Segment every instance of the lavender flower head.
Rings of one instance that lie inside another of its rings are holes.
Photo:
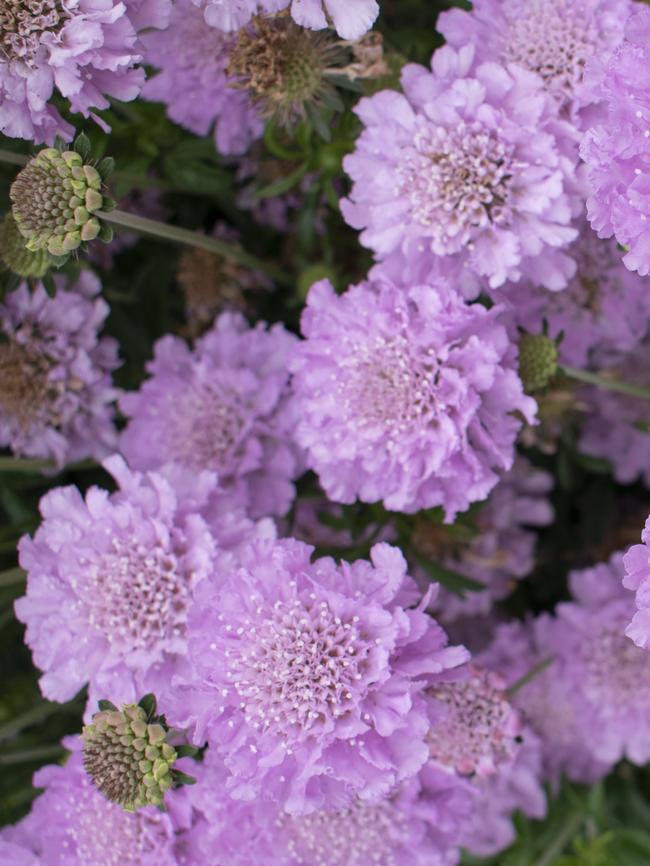
[[[359,38],[371,28],[379,12],[379,7],[376,0],[192,0],[204,8],[205,19],[209,25],[228,32],[237,30],[247,24],[254,14],[274,13],[289,7],[291,15],[297,24],[310,29],[320,30],[332,26],[341,38],[348,40]]]
[[[0,13],[0,131],[7,136],[52,144],[57,135],[69,141],[75,131],[61,116],[51,101],[56,92],[67,99],[71,110],[97,119],[92,110],[109,108],[108,97],[128,102],[138,95],[144,82],[144,70],[138,66],[142,58],[137,33],[144,28],[166,26],[171,5],[169,0],[155,0],[151,2],[98,0],[5,0]]]
[[[437,26],[448,44],[458,49],[470,43],[476,51],[478,62],[494,62],[507,66],[515,64],[540,76],[546,89],[561,110],[579,124],[578,111],[593,101],[593,94],[583,81],[584,68],[593,55],[603,58],[622,42],[624,23],[634,5],[628,0],[504,0],[476,0],[470,12],[454,8],[439,15]]]
[[[635,4],[635,12],[628,18],[625,29],[625,42],[604,62],[593,61],[588,68],[588,81],[596,96],[604,102],[606,113],[601,122],[594,125],[584,136],[580,150],[592,192],[587,201],[587,214],[593,228],[601,238],[614,236],[619,243],[629,248],[623,259],[626,267],[644,276],[650,273],[650,230],[647,223],[650,212],[650,174],[648,167],[650,150],[650,9]]]
[[[111,386],[111,372],[119,365],[116,340],[97,336],[110,310],[99,296],[100,283],[90,272],[83,272],[75,284],[67,288],[63,277],[56,276],[57,293],[50,298],[40,283],[31,291],[24,282],[0,304],[0,330],[4,338],[0,346],[0,445],[11,448],[14,454],[40,458],[51,458],[58,465],[88,457],[101,458],[114,449],[117,440],[113,404],[119,392]]]
[[[522,713],[525,720],[539,738],[542,746],[542,777],[554,783],[563,775],[577,782],[591,783],[607,775],[613,764],[596,756],[591,746],[591,737],[585,737],[585,730],[592,731],[592,724],[589,720],[589,707],[581,684],[567,674],[565,663],[566,658],[562,650],[567,629],[550,616],[542,615],[532,622],[525,623],[513,622],[498,626],[492,644],[478,659],[481,664],[503,673],[510,688],[526,676],[534,674],[526,684],[519,687],[513,696],[513,703]]]
[[[245,152],[253,140],[262,135],[263,121],[244,90],[233,88],[226,71],[234,38],[206,24],[201,10],[190,0],[178,0],[174,4],[169,27],[165,31],[147,33],[142,37],[145,61],[161,71],[148,80],[143,89],[143,98],[166,103],[169,118],[199,136],[206,136],[213,128],[216,149],[223,154],[239,154]]]
[[[292,481],[301,472],[301,457],[292,440],[294,414],[288,388],[288,361],[297,339],[279,324],[268,328],[261,322],[251,329],[240,314],[224,313],[216,321],[212,329],[197,341],[193,351],[180,339],[168,335],[156,343],[153,360],[146,366],[151,376],[137,392],[126,394],[120,399],[120,407],[130,421],[121,438],[121,449],[130,465],[139,470],[156,469],[168,463],[195,472],[206,470],[217,471],[221,484],[246,497],[252,516],[283,514],[295,496]]]
[[[15,603],[16,615],[27,626],[26,641],[33,653],[35,665],[44,672],[40,682],[43,694],[51,700],[68,701],[88,680],[98,688],[105,684],[111,697],[122,702],[133,702],[133,690],[145,693],[162,667],[168,678],[175,656],[186,651],[185,622],[193,586],[210,572],[216,544],[204,520],[178,497],[169,482],[161,475],[132,473],[118,456],[106,460],[105,467],[117,481],[120,489],[112,494],[92,486],[84,499],[74,486],[51,489],[41,500],[42,523],[33,539],[25,535],[19,544],[20,562],[28,574],[26,595]],[[195,480],[195,496],[207,498],[207,491],[217,483],[215,477],[209,473]]]
[[[498,674],[470,665],[467,669],[465,678],[458,681],[437,684],[426,690],[431,727],[428,737],[431,759],[435,764],[464,776],[491,777],[517,753],[518,738],[522,728],[521,716],[510,704],[505,693],[506,682]]]
[[[644,279],[626,269],[623,264],[614,240],[602,240],[585,224],[578,238],[567,250],[577,263],[577,272],[563,292],[551,293],[533,282],[524,284],[506,284],[495,296],[509,305],[516,325],[531,333],[541,333],[546,322],[549,334],[554,340],[563,334],[559,349],[560,360],[567,365],[580,367],[609,365],[618,353],[632,352],[646,335],[650,321],[650,293]]]
[[[187,792],[201,818],[189,834],[192,850],[189,860],[193,866],[214,866],[215,851],[219,853],[220,863],[237,864],[263,863],[267,866],[301,866],[315,864],[319,866],[368,866],[373,863],[395,866],[455,866],[459,860],[458,839],[469,819],[477,796],[471,785],[428,765],[380,801],[367,802],[357,799],[341,810],[316,812],[305,815],[293,815],[282,811],[277,804],[261,798],[248,802],[233,802],[223,787],[224,767],[210,748],[199,773],[198,784]]]
[[[648,544],[650,540],[650,519],[649,517],[641,534],[642,543],[631,547],[623,558],[625,573],[622,583],[626,588],[635,592],[636,611],[625,631],[626,635],[638,646],[646,650],[650,649],[650,555],[648,549]]]
[[[195,743],[208,742],[222,757],[230,775],[225,784],[235,799],[251,800],[263,794],[293,814],[348,807],[356,796],[371,802],[388,795],[395,785],[417,773],[427,759],[427,713],[421,692],[426,685],[449,677],[468,657],[463,647],[448,647],[445,633],[424,611],[428,596],[414,609],[408,609],[419,597],[399,550],[383,543],[372,547],[371,560],[337,564],[327,557],[310,563],[311,547],[290,538],[278,541],[256,540],[240,551],[237,563],[213,569],[212,578],[198,586],[189,618],[189,654],[194,673],[176,679],[174,688],[161,697],[161,707],[172,724],[191,730]]]
[[[301,321],[305,340],[295,351],[292,363],[296,399],[300,415],[296,435],[329,498],[341,502],[382,500],[388,509],[411,512],[442,504],[450,521],[457,512],[486,497],[502,473],[512,467],[515,440],[521,423],[512,413],[519,412],[533,422],[536,403],[524,394],[514,367],[514,349],[498,319],[498,308],[488,311],[481,305],[469,305],[445,283],[402,290],[387,282],[360,283],[338,298],[327,280],[312,285]]]
[[[580,390],[580,399],[588,408],[582,426],[579,442],[579,449],[589,455],[608,460],[612,466],[614,476],[619,483],[628,484],[640,478],[650,488],[650,405],[645,399],[597,387],[587,387]],[[650,342],[645,341],[629,354],[620,356],[619,361],[611,370],[610,375],[626,383],[648,387],[650,383]]]
[[[574,689],[581,692],[585,699],[587,714],[583,720],[589,731],[589,747],[598,760],[614,763],[625,758],[640,766],[650,760],[650,734],[645,723],[650,712],[650,656],[625,637],[625,630],[633,610],[632,600],[621,585],[624,573],[623,556],[617,552],[608,562],[570,574],[570,586],[575,602],[558,604],[557,613],[558,621],[556,650],[563,658],[564,674]]]
[[[428,264],[438,257],[454,257],[475,274],[485,278],[492,288],[527,276],[550,289],[562,289],[575,271],[575,263],[560,249],[577,236],[569,221],[581,205],[579,197],[567,193],[569,179],[574,182],[576,155],[569,145],[570,132],[556,118],[556,109],[538,76],[519,67],[504,68],[494,63],[475,64],[473,47],[468,46],[457,52],[445,46],[433,55],[432,72],[411,63],[402,70],[403,94],[387,90],[360,101],[355,109],[365,127],[357,142],[355,152],[344,159],[344,167],[354,182],[350,197],[340,202],[345,221],[362,232],[359,240],[381,259],[394,255]]]
[[[34,786],[46,789],[34,802],[31,812],[21,822],[5,831],[10,842],[28,852],[33,852],[34,860],[25,859],[25,865],[60,866],[178,866],[175,833],[188,825],[191,813],[183,802],[183,792],[169,792],[169,811],[163,812],[150,805],[132,814],[109,801],[96,789],[83,769],[79,751],[75,751],[64,766],[53,765],[42,768],[34,775]],[[8,860],[9,866],[22,866],[21,861]],[[74,748],[74,742],[67,741]]]

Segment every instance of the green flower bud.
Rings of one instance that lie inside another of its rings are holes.
[[[81,156],[74,151],[60,151],[54,148],[43,149],[20,171],[10,189],[13,216],[18,230],[25,239],[27,249],[33,252],[46,251],[53,255],[65,255],[77,249],[82,243],[96,238],[101,228],[98,219],[91,215],[106,206],[109,200],[101,193],[102,177],[93,166],[84,164]]]
[[[177,752],[166,740],[169,730],[157,720],[150,724],[145,709],[138,705],[124,705],[121,711],[113,710],[104,710],[95,714],[90,725],[84,727],[82,735],[83,743],[83,760],[86,771],[98,789],[110,800],[120,804],[126,811],[133,811],[145,805],[162,805],[165,791],[173,784],[172,768],[177,759]]]
[[[543,334],[535,334],[524,333],[521,338],[519,344],[519,374],[526,393],[531,394],[544,389],[557,373],[558,361],[558,353],[556,344],[552,339]]]

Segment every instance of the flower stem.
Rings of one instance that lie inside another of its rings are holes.
[[[0,572],[0,588],[4,588],[10,586],[17,585],[25,581],[26,573],[21,567],[14,567]]]
[[[244,251],[241,247],[230,244],[222,240],[190,230],[119,210],[113,210],[108,212],[97,211],[94,215],[106,221],[137,232],[154,237],[203,249],[232,260],[246,266],[260,271],[281,282],[286,282],[287,276],[283,269],[274,264],[260,259]]]
[[[536,664],[526,673],[513,683],[507,690],[507,695],[510,698],[517,692],[531,681],[548,667],[554,660],[552,656],[549,656]]]
[[[37,473],[44,469],[51,469],[55,468],[55,464],[50,459],[26,458],[17,458],[5,456],[0,456],[0,472]]]
[[[558,832],[553,841],[534,863],[533,866],[550,866],[554,863],[558,856],[562,854],[568,844],[580,828],[584,820],[584,815],[580,812],[574,811],[569,813],[566,821],[562,829]]]
[[[29,157],[8,150],[0,149],[0,161],[11,164],[23,166],[29,161]]]
[[[559,365],[558,370],[568,377],[600,387],[610,390],[616,391],[650,401],[650,389],[614,379],[599,374],[581,370],[563,365]]]
[[[18,751],[12,753],[0,755],[0,766],[7,766],[21,763],[38,762],[49,759],[58,759],[66,752],[61,746],[53,745]]]
[[[62,709],[63,705],[43,700],[30,709],[12,719],[0,727],[0,742],[10,740],[25,729],[41,722]]]

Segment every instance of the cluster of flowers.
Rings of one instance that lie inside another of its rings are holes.
[[[0,858],[12,866],[236,866],[454,866],[463,847],[478,856],[499,852],[513,839],[512,813],[545,814],[544,782],[600,779],[623,757],[640,765],[650,760],[650,613],[650,523],[639,546],[570,576],[571,599],[533,620],[497,623],[493,605],[533,568],[537,527],[552,522],[551,477],[517,453],[518,442],[539,441],[546,397],[533,398],[517,352],[521,333],[550,335],[562,362],[648,385],[650,237],[644,231],[648,84],[642,68],[650,32],[650,9],[635,11],[631,0],[477,0],[471,12],[451,10],[438,20],[446,42],[427,68],[409,63],[401,72],[401,91],[381,90],[356,105],[364,129],[343,164],[353,183],[341,212],[376,258],[368,278],[338,294],[326,279],[309,288],[298,337],[281,324],[249,323],[240,312],[222,312],[192,346],[176,335],[159,339],[140,390],[123,393],[110,380],[119,363],[116,341],[99,333],[109,312],[96,278],[83,268],[76,284],[57,276],[55,295],[24,283],[0,304],[0,436],[16,455],[45,458],[56,468],[87,457],[102,461],[117,489],[55,487],[42,498],[40,528],[18,546],[28,588],[16,605],[46,698],[63,703],[88,686],[87,725],[64,766],[41,769],[34,784],[45,789],[24,821],[0,833]],[[33,0],[6,6],[0,55],[0,130],[39,142],[72,133],[50,101],[55,87],[82,114],[105,106],[107,96],[165,101],[171,118],[201,136],[211,131],[222,154],[243,154],[262,132],[268,111],[260,92],[287,112],[278,83],[290,87],[305,46],[324,62],[340,62],[306,28],[333,26],[344,40],[360,38],[378,14],[375,0],[326,0],[262,1]],[[634,396],[581,390],[580,449],[611,461],[617,481],[650,480],[649,417]],[[358,501],[389,510],[366,560],[318,557],[310,544],[346,547],[347,534],[318,521]],[[278,71],[273,92],[249,63],[255,38],[279,39],[296,68]],[[462,599],[429,583],[428,560],[479,583]],[[317,505],[296,498],[295,481],[309,468],[325,492]],[[196,762],[167,740],[167,724],[204,752]],[[23,188],[17,185],[13,207],[20,231],[44,211],[17,207]],[[401,519],[410,521],[411,568],[399,546]],[[137,703],[155,693],[164,721]],[[186,768],[197,780],[190,788],[175,783]],[[160,70],[145,84],[143,63]],[[476,505],[471,531],[461,520]]]

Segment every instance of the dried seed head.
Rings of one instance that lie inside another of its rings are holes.
[[[531,394],[545,388],[557,373],[558,352],[556,344],[552,339],[543,334],[534,334],[524,333],[521,338],[519,344],[519,374],[526,393]]]

